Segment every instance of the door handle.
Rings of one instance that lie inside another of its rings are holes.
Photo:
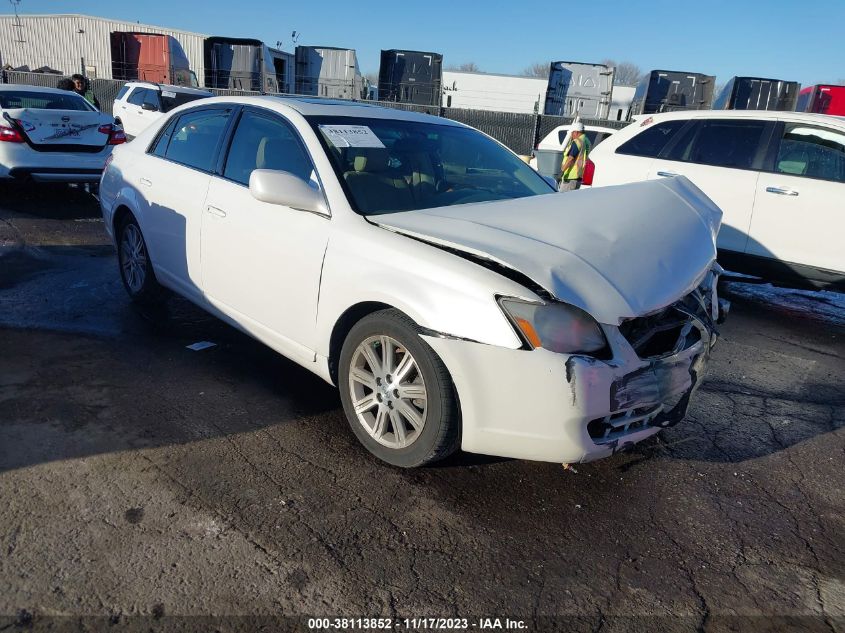
[[[141,179],[140,177],[140,184],[148,187],[152,186],[152,181],[142,177]]]
[[[209,214],[219,217],[223,218],[227,215],[225,211],[216,207],[211,205],[207,205],[206,210]]]
[[[657,175],[663,177],[673,177],[682,175],[674,172],[663,171],[659,171],[658,170]]]
[[[767,187],[765,192],[772,193],[782,195],[794,196],[798,196],[799,192],[795,190],[787,188],[775,187]]]

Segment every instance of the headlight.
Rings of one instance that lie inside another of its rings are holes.
[[[560,303],[541,304],[502,298],[499,302],[505,313],[532,348],[540,347],[557,353],[595,353],[607,347],[607,341],[598,323],[587,313],[576,307]]]

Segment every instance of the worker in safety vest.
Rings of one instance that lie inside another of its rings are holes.
[[[579,121],[575,121],[571,128],[571,138],[564,150],[561,179],[559,185],[559,191],[569,191],[578,189],[581,184],[590,149],[589,141],[584,133],[584,125]]]

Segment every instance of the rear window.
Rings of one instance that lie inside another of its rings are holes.
[[[218,109],[193,111],[181,115],[171,135],[165,154],[166,159],[203,171],[210,171],[216,158],[216,150],[225,129],[230,114],[229,110]]]
[[[190,102],[207,97],[206,95],[198,94],[174,92],[165,90],[162,90],[161,95],[162,112],[169,112],[177,107]]]
[[[68,91],[53,93],[48,93],[32,91],[0,91],[0,107],[4,109],[19,109],[23,108],[36,109],[80,111],[90,111],[94,109],[85,99]]]
[[[655,124],[641,132],[623,144],[617,149],[615,153],[647,157],[657,157],[664,148],[679,130],[686,124],[686,120],[672,120]]]

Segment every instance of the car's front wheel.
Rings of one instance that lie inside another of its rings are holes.
[[[416,467],[442,459],[456,450],[460,442],[460,417],[458,403],[450,376],[442,361],[420,336],[420,327],[399,311],[388,309],[371,314],[360,321],[352,328],[344,343],[339,360],[339,385],[345,413],[355,435],[369,451],[382,460],[399,467]]]
[[[117,228],[117,247],[120,272],[124,287],[132,300],[140,304],[153,304],[162,300],[163,290],[156,280],[145,241],[137,220],[132,215],[127,215],[119,224]]]

